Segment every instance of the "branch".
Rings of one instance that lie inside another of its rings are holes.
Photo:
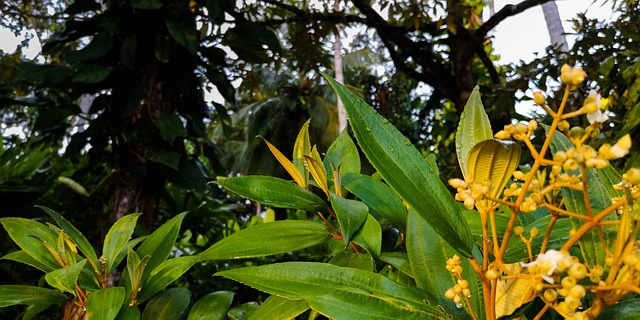
[[[487,69],[494,85],[499,85],[500,83],[500,77],[493,63],[485,51],[483,46],[477,46],[475,52],[476,50],[476,54],[483,64]]]
[[[501,22],[507,18],[513,16],[522,12],[530,8],[554,0],[526,0],[514,5],[507,5],[504,7],[494,15],[481,26],[477,30],[475,33],[476,36],[485,37],[488,33],[488,32],[497,26]]]
[[[269,26],[285,24],[293,22],[299,22],[318,21],[339,23],[344,24],[359,23],[366,24],[366,20],[361,17],[353,15],[345,15],[341,13],[328,13],[328,14],[320,12],[304,12],[294,16],[278,19],[273,19],[267,20],[260,22],[264,25]],[[401,27],[395,27],[397,28],[396,32],[402,32]]]
[[[448,98],[456,101],[457,96],[455,80],[450,69],[440,62],[429,48],[424,49],[424,45],[417,43],[408,38],[405,33],[399,33],[384,27],[390,24],[376,12],[369,4],[367,0],[353,0],[354,5],[365,15],[367,25],[375,28],[379,36],[387,48],[394,62],[398,68],[413,77],[428,84]],[[410,57],[422,68],[422,72],[418,72],[408,66],[406,62]]]

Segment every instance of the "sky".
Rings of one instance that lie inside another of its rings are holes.
[[[534,56],[534,52],[538,52],[542,53],[546,47],[551,43],[549,37],[541,6],[537,6],[529,9],[515,16],[508,18],[499,24],[491,33],[494,37],[493,42],[496,53],[500,54],[502,62],[506,63],[532,60]],[[557,0],[556,2],[563,24],[566,33],[572,33],[572,25],[569,20],[576,16],[580,12],[586,12],[587,17],[603,19],[610,19],[612,14],[611,4],[604,4],[603,0],[580,0]],[[495,0],[495,10],[498,11],[507,4],[516,4],[520,2],[516,0]],[[567,39],[570,47],[573,42],[573,37],[568,34]]]

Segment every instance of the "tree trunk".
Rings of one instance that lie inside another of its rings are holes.
[[[343,67],[342,62],[342,48],[340,31],[340,27],[337,23],[335,26],[334,57],[335,80],[344,85]],[[340,133],[347,127],[347,123],[346,112],[343,105],[341,100],[337,98],[338,122],[339,124],[338,133]],[[335,0],[333,9],[337,13],[340,9],[340,0]]]
[[[568,44],[565,36],[561,18],[555,1],[550,1],[542,4],[542,8],[547,26],[548,31],[550,38],[551,45],[555,47],[560,47],[562,52],[568,52],[569,50]]]

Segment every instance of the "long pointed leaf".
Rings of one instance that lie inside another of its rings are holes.
[[[15,285],[2,285],[0,288],[0,308],[15,305],[32,305],[45,304],[43,305],[59,304],[64,302],[68,299],[66,295],[57,290],[31,286]]]
[[[215,275],[232,279],[266,292],[293,300],[305,299],[312,309],[330,318],[343,319],[444,319],[448,316],[439,308],[434,305],[428,305],[422,301],[422,296],[414,290],[400,285],[379,274],[358,269],[346,268],[323,263],[303,262],[289,262],[283,263],[236,269],[220,272]]]
[[[485,140],[492,139],[492,131],[490,122],[480,98],[479,87],[475,86],[460,117],[460,121],[456,132],[455,139],[456,152],[460,167],[465,179],[468,177],[467,161],[469,152],[473,146]]]
[[[613,186],[619,183],[620,179],[620,175],[611,166],[601,170],[592,168],[587,170],[587,182],[589,198],[593,215],[597,215],[601,211],[612,204],[612,198],[621,196],[621,192],[613,189]],[[598,230],[594,228],[584,234],[578,242],[586,263],[589,265],[599,265],[606,266],[605,260],[606,254],[598,235]],[[582,215],[586,215],[587,211],[585,203],[585,199],[582,191],[572,190],[568,188],[562,188],[562,193],[567,210]],[[552,138],[551,149],[553,153],[575,147],[567,137],[560,132],[556,132]],[[616,226],[603,226],[601,228],[606,245],[611,246],[616,237]],[[581,219],[572,217],[570,219],[573,225],[576,230],[585,222]],[[618,219],[616,215],[609,215],[603,220],[614,220]],[[577,170],[572,172],[566,172],[571,175],[580,175],[580,172]]]
[[[53,271],[45,275],[45,279],[49,285],[62,291],[68,292],[77,295],[76,290],[76,285],[79,276],[87,260],[83,260],[70,266]]]
[[[149,273],[165,261],[171,252],[180,230],[181,224],[187,212],[178,215],[166,222],[149,236],[142,243],[136,252],[141,257],[150,256],[148,263],[144,272],[143,281],[147,281]]]
[[[117,259],[118,255],[127,244],[133,233],[138,217],[142,214],[138,213],[136,214],[130,214],[123,217],[115,222],[108,232],[105,238],[103,248],[103,255],[106,259],[107,262],[106,267],[106,271],[109,273],[116,267],[118,262]]]
[[[5,260],[9,260],[22,263],[31,266],[40,270],[46,273],[53,271],[55,269],[35,259],[24,251],[20,250],[6,255],[1,258],[0,259]]]
[[[309,126],[311,119],[308,119],[305,123],[300,130],[296,139],[293,150],[293,163],[297,168],[299,173],[301,173],[302,179],[304,183],[299,185],[303,187],[306,187],[308,183],[308,170],[304,163],[304,156],[310,154],[311,150],[310,140],[309,135]]]
[[[58,213],[46,207],[40,206],[36,206],[44,211],[55,220],[58,225],[66,232],[69,237],[82,253],[83,253],[90,263],[94,270],[99,271],[98,268],[99,264],[97,256],[93,247],[86,237],[74,226],[68,221]]]
[[[310,191],[285,180],[273,177],[263,176],[243,176],[245,177],[224,178],[220,178],[214,182],[220,185],[230,191],[241,195],[251,200],[259,202],[266,205],[280,208],[297,209],[314,212],[319,211],[325,211],[327,207],[323,200]]]
[[[362,247],[374,257],[378,257],[381,253],[382,237],[382,232],[380,224],[371,214],[367,214],[365,221],[361,228],[354,234],[352,241],[356,244]]]
[[[242,230],[227,237],[216,243],[199,255],[201,261],[212,260],[221,260],[257,257],[290,252],[302,249],[325,242],[330,238],[330,232],[325,226],[319,223],[309,221],[293,220],[282,220],[253,226]]]
[[[139,295],[138,302],[141,303],[153,297],[157,293],[165,289],[169,285],[175,281],[181,276],[198,261],[198,257],[194,256],[187,256],[170,259],[165,261],[154,270],[151,272],[150,277],[145,283]]]
[[[304,312],[309,309],[309,304],[303,300],[292,300],[272,295],[263,302],[258,309],[253,312],[249,318],[249,320],[286,320],[293,319]]]
[[[352,128],[360,146],[371,163],[384,179],[389,186],[393,189],[423,217],[437,232],[462,254],[468,257],[472,255],[473,240],[469,229],[458,207],[449,191],[431,166],[424,159],[419,151],[400,132],[356,95],[330,77],[326,77],[344,104]]]
[[[47,249],[44,244],[55,245],[57,236],[51,229],[40,223],[29,219],[10,217],[12,218],[2,218],[0,221],[12,240],[26,253],[34,259],[46,265],[51,270],[59,269],[61,266],[55,259]]]
[[[368,206],[376,212],[383,218],[387,219],[392,225],[402,231],[406,231],[407,211],[402,201],[389,186],[378,180],[366,175],[349,173],[344,175],[343,180],[343,184],[345,188],[362,200]]]
[[[306,187],[306,181],[299,170],[293,162],[292,162],[273,145],[265,139],[264,140],[270,150],[277,160],[291,176],[298,185],[304,188]]]
[[[470,318],[469,314],[465,312],[465,309],[457,308],[454,302],[444,297],[444,293],[456,283],[454,277],[446,268],[446,261],[453,256],[455,252],[434,230],[431,226],[422,219],[414,210],[410,210],[407,226],[407,237],[406,241],[408,258],[412,269],[412,273],[418,287],[431,300],[444,307],[447,311],[451,313],[458,319],[466,319]],[[472,279],[466,279],[469,283],[469,289],[473,291],[472,296],[474,303],[473,308],[476,313],[484,313],[477,310],[484,310],[483,305],[475,300],[482,300],[482,291],[477,287]],[[464,266],[462,271],[471,271],[472,274],[474,270],[464,270]]]
[[[91,292],[87,298],[86,305],[87,314],[90,320],[112,320],[116,318],[125,299],[125,288],[121,287],[110,287]]]
[[[206,295],[197,301],[190,310],[187,320],[224,320],[233,301],[234,293],[229,291],[218,291]]]
[[[149,301],[143,312],[141,320],[180,319],[189,305],[191,294],[188,289],[179,287],[180,288],[171,288],[159,294]]]
[[[351,240],[352,236],[360,229],[367,219],[368,212],[368,208],[364,203],[354,200],[346,199],[334,194],[331,194],[331,203],[337,217],[344,240],[345,246],[347,246]]]

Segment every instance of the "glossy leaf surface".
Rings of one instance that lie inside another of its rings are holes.
[[[274,177],[264,176],[243,176],[245,177],[224,178],[220,178],[214,182],[230,191],[241,195],[251,200],[259,202],[265,205],[281,208],[294,209],[299,209],[313,212],[326,210],[326,205],[324,201],[315,194],[288,181]]]
[[[40,287],[19,285],[2,285],[0,288],[0,308],[15,305],[30,305],[45,304],[47,305],[63,303],[68,299],[66,295],[57,290],[44,288]]]
[[[431,167],[418,150],[400,132],[355,94],[331,78],[326,77],[344,104],[351,127],[359,144],[367,158],[384,179],[387,184],[393,189],[431,225],[438,233],[463,255],[470,256],[473,242],[469,229],[458,207],[449,191],[436,173],[436,169]]]
[[[224,320],[227,313],[232,303],[234,295],[234,292],[226,291],[217,291],[206,295],[199,299],[192,307],[189,313],[187,320]]]
[[[309,221],[293,220],[282,220],[253,226],[239,231],[219,241],[199,255],[200,261],[248,258],[265,256],[295,251],[325,242],[330,238],[330,232],[325,226],[319,223]]]
[[[304,262],[289,262],[269,265],[236,269],[220,272],[215,274],[244,283],[259,290],[294,300],[305,299],[311,308],[331,318],[342,319],[441,319],[447,316],[442,310],[433,305],[428,305],[423,302],[420,294],[414,290],[400,285],[379,274],[357,269],[339,267],[324,263]]]
[[[407,230],[406,229],[407,211],[402,201],[388,185],[370,176],[360,174],[346,173],[343,178],[342,181],[345,188],[362,200],[368,206],[376,212],[383,218],[387,219],[392,225],[403,231]]]
[[[367,218],[368,212],[368,208],[364,203],[354,200],[346,199],[334,194],[331,194],[331,204],[337,216],[341,231],[344,238],[345,247],[350,242],[352,237],[364,224]]]
[[[110,287],[91,292],[88,297],[86,303],[86,309],[90,320],[112,320],[117,317],[125,298],[125,288],[121,287]]]

